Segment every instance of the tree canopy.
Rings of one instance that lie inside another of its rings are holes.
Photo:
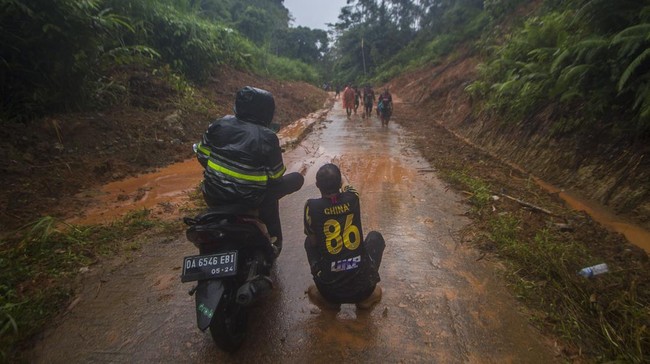
[[[649,42],[650,6],[647,1],[623,0],[548,0],[532,5],[522,0],[349,0],[328,31],[289,26],[292,16],[281,0],[0,0],[0,76],[2,92],[0,114],[4,119],[26,118],[47,112],[102,106],[121,102],[128,93],[128,82],[117,77],[128,68],[170,73],[194,83],[202,83],[219,67],[226,65],[283,78],[300,79],[315,83],[320,81],[378,83],[414,68],[435,64],[459,46],[485,56],[480,79],[468,88],[475,96],[485,100],[484,107],[517,120],[551,104],[558,111],[574,111],[573,121],[556,128],[560,133],[586,127],[602,119],[612,120],[606,127],[619,132],[647,135],[650,130],[650,59]],[[537,9],[532,17],[512,16],[522,6]]]
[[[179,77],[199,84],[222,65],[274,75],[279,78],[293,78],[316,83],[318,79],[315,68],[328,50],[329,40],[325,31],[289,27],[290,15],[281,0],[50,0],[0,0],[0,44],[0,75],[2,94],[0,101],[0,117],[4,119],[27,119],[44,113],[104,106],[122,102],[129,93],[129,83],[120,74],[138,69],[152,73],[170,73],[170,80]]]

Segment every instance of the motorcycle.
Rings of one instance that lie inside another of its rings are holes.
[[[233,352],[241,346],[245,339],[249,307],[272,291],[273,285],[269,277],[271,268],[279,252],[272,243],[265,226],[256,216],[256,212],[244,205],[230,205],[211,209],[193,218],[183,218],[187,226],[186,237],[199,249],[199,255],[184,257],[181,282],[197,281],[197,285],[190,290],[189,294],[195,296],[198,328],[203,331],[209,328],[214,342],[224,351]]]

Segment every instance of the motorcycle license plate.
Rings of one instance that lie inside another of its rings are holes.
[[[223,277],[235,275],[237,270],[237,251],[233,251],[231,252],[222,253],[211,255],[202,255],[184,257],[183,270],[180,281],[185,282],[214,278]]]

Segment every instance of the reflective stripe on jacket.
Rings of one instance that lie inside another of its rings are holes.
[[[203,191],[209,205],[213,205],[233,203],[242,203],[256,206],[260,204],[264,196],[267,184],[273,180],[281,178],[286,170],[284,165],[277,135],[269,129],[259,125],[239,120],[233,116],[227,116],[212,123],[204,135],[202,143],[198,145],[197,156],[198,160],[205,167],[204,176]]]

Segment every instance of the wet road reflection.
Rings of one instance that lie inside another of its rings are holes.
[[[344,305],[338,314],[324,311],[310,318],[308,349],[309,357],[297,355],[296,359],[315,359],[319,362],[338,360],[441,362],[553,362],[553,357],[521,317],[510,309],[514,304],[489,271],[476,262],[472,251],[458,246],[458,238],[453,236],[466,222],[459,216],[465,209],[435,176],[430,166],[411,148],[407,135],[395,123],[383,129],[377,119],[346,118],[339,105],[330,114],[327,121],[287,157],[306,172],[306,184],[301,193],[306,195],[294,203],[295,195],[282,202],[292,206],[319,194],[314,184],[316,171],[323,164],[331,161],[339,165],[345,178],[357,188],[361,195],[364,231],[378,230],[386,237],[387,247],[381,270],[384,299],[370,312],[359,312],[351,305]],[[303,269],[304,284],[291,289],[296,296],[310,284],[306,262]],[[302,246],[286,253],[292,260],[305,260]],[[301,210],[283,220],[300,221]],[[281,263],[278,268],[281,275],[287,266]],[[298,234],[295,239],[302,243],[303,235]],[[291,272],[285,278],[296,280]],[[301,231],[297,225],[291,232]]]
[[[281,201],[285,246],[273,272],[275,288],[271,296],[252,310],[247,341],[239,352],[230,355],[220,352],[212,342],[210,335],[196,329],[193,298],[186,294],[191,285],[179,283],[181,256],[195,253],[193,246],[182,237],[147,246],[125,266],[93,270],[77,304],[60,326],[48,332],[35,353],[35,362],[204,362],[327,363],[331,362],[548,363],[557,361],[551,348],[516,309],[517,305],[489,263],[477,260],[477,253],[461,244],[456,232],[468,222],[460,215],[465,211],[458,198],[438,180],[431,168],[410,145],[409,137],[396,123],[382,129],[378,119],[347,118],[338,101],[325,121],[315,125],[311,134],[284,157],[290,171],[303,171],[306,179],[304,188]],[[310,303],[304,292],[312,282],[303,247],[302,210],[306,199],[318,196],[314,178],[317,169],[327,161],[339,164],[345,178],[360,191],[364,231],[378,230],[385,236],[387,246],[380,271],[384,293],[383,300],[370,311],[357,310],[354,305],[345,305],[337,312],[322,310]]]

